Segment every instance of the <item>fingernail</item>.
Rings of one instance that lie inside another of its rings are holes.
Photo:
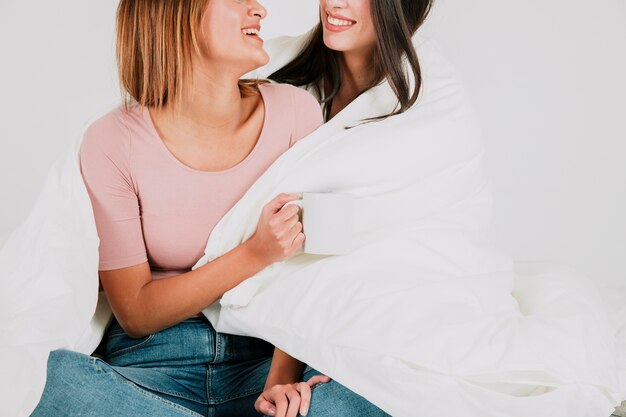
[[[306,401],[304,404],[303,402],[303,408],[301,413],[304,417],[305,416],[308,414],[309,409],[309,405]]]
[[[268,414],[272,416],[275,415],[276,410],[274,408],[270,408],[268,411]]]

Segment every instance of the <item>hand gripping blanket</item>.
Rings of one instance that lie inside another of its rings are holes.
[[[334,192],[350,194],[355,198],[353,250],[349,255],[324,257],[303,254],[269,267],[224,295],[220,303],[204,311],[218,331],[261,337],[369,399],[394,417],[442,415],[531,417],[607,417],[620,400],[614,340],[601,300],[594,287],[583,279],[563,270],[543,268],[541,273],[518,270],[519,286],[514,288],[515,271],[510,257],[493,247],[485,237],[492,206],[480,133],[462,86],[435,46],[416,37],[415,43],[424,73],[424,90],[417,104],[405,113],[375,123],[361,123],[364,119],[389,113],[397,102],[387,82],[361,95],[343,111],[276,161],[212,232],[204,256],[195,267],[217,258],[253,235],[263,206],[279,192]],[[267,46],[273,62],[258,75],[266,76],[298,53],[303,38],[284,38]]]

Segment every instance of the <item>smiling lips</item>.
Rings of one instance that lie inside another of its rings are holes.
[[[243,33],[247,35],[253,35],[258,36],[259,34],[259,30],[254,28],[249,28],[247,29],[243,29]]]
[[[327,17],[324,23],[327,30],[334,32],[342,32],[351,28],[357,22],[352,20],[351,20],[339,15],[336,15],[331,13],[327,13]]]
[[[249,37],[253,38],[262,42],[263,41],[261,37],[259,36],[260,30],[260,26],[256,25],[258,26],[253,26],[244,28],[242,29],[242,33],[248,37]]]

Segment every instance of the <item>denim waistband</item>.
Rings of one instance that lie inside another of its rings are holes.
[[[216,332],[210,322],[203,316],[189,318],[176,325],[147,336],[136,339],[130,338],[124,331],[117,321],[113,321],[107,331],[103,354],[104,358],[115,358],[115,362],[121,362],[125,365],[132,365],[146,361],[153,362],[159,362],[163,361],[185,365],[204,363],[215,364],[219,363],[238,362],[273,356],[273,345],[257,338],[220,333]]]

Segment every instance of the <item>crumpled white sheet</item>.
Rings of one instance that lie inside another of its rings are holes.
[[[427,161],[425,155],[415,154],[415,171],[406,166],[408,155],[398,154],[398,147],[412,142],[393,137],[384,124],[373,124],[344,132],[340,122],[360,120],[367,111],[377,113],[393,103],[383,86],[362,97],[325,128],[329,141],[320,133],[302,142],[274,166],[219,225],[208,244],[211,257],[251,232],[251,218],[238,216],[255,212],[277,189],[293,185],[293,191],[349,190],[361,200],[356,218],[358,247],[353,256],[374,262],[368,264],[343,262],[342,258],[301,256],[269,269],[224,297],[225,309],[215,305],[208,315],[218,326],[247,334],[259,332],[282,348],[332,376],[396,416],[422,416],[443,413],[467,417],[503,416],[604,417],[626,394],[617,381],[615,362],[620,360],[623,379],[624,359],[613,351],[616,330],[610,327],[594,286],[564,270],[531,265],[513,275],[511,260],[484,241],[480,234],[489,217],[489,197],[482,168],[482,148],[471,127],[467,146],[438,149],[448,159]],[[79,172],[76,143],[52,169],[43,191],[27,221],[0,248],[0,416],[28,416],[39,400],[45,381],[47,355],[52,349],[65,348],[89,354],[97,347],[111,313],[97,286],[98,242],[90,202]],[[423,147],[443,125],[440,118],[450,116],[454,126],[473,126],[455,76],[433,46],[425,43],[419,50],[430,79],[423,102],[431,107],[412,136]],[[362,172],[363,189],[353,188],[358,176],[352,170],[379,149],[374,133],[389,145],[378,155],[377,164],[399,163],[392,171]],[[267,42],[275,67],[285,63],[303,38]],[[437,228],[394,228],[394,224],[419,217],[416,227],[433,218],[433,212],[444,206],[451,210],[440,212]],[[417,176],[431,172],[432,185],[394,176],[402,170]],[[320,163],[315,172],[305,165],[295,170],[289,164],[298,159]],[[410,271],[418,280],[395,272],[417,262],[421,269]],[[400,199],[405,186],[415,186],[422,194]],[[469,198],[456,206],[449,204],[459,191]],[[453,169],[435,169],[457,157],[460,164]],[[341,152],[334,159],[322,151],[324,145]],[[386,195],[399,204],[386,211]],[[338,141],[362,133],[365,140]],[[626,317],[619,317],[612,321],[626,327]],[[488,272],[471,276],[463,275],[469,270]],[[386,241],[397,249],[389,254]],[[390,240],[373,238],[379,232]],[[399,183],[398,193],[388,191]],[[330,168],[336,175],[323,174]]]
[[[40,399],[45,383],[48,353],[54,349],[65,348],[89,354],[97,347],[111,314],[105,297],[98,298],[98,239],[90,201],[81,176],[78,159],[79,140],[53,167],[48,175],[44,188],[27,220],[10,236],[0,250],[0,416],[29,416]]]
[[[358,392],[393,416],[454,415],[473,417],[494,416],[529,417],[596,417],[610,414],[625,396],[619,380],[614,334],[598,291],[588,280],[562,268],[526,266],[515,275],[513,261],[485,238],[491,215],[491,199],[480,133],[463,88],[452,69],[432,42],[414,39],[424,74],[424,92],[418,104],[404,114],[380,122],[344,129],[366,118],[390,112],[396,101],[386,82],[362,95],[331,121],[298,144],[275,163],[213,230],[204,255],[197,267],[237,246],[254,233],[262,207],[278,192],[338,192],[355,196],[354,249],[349,255],[330,257],[302,255],[269,267],[232,290],[204,312],[218,331],[261,337]],[[285,38],[267,46],[273,58],[269,68],[261,70],[262,77],[289,60],[302,44],[302,38]]]

